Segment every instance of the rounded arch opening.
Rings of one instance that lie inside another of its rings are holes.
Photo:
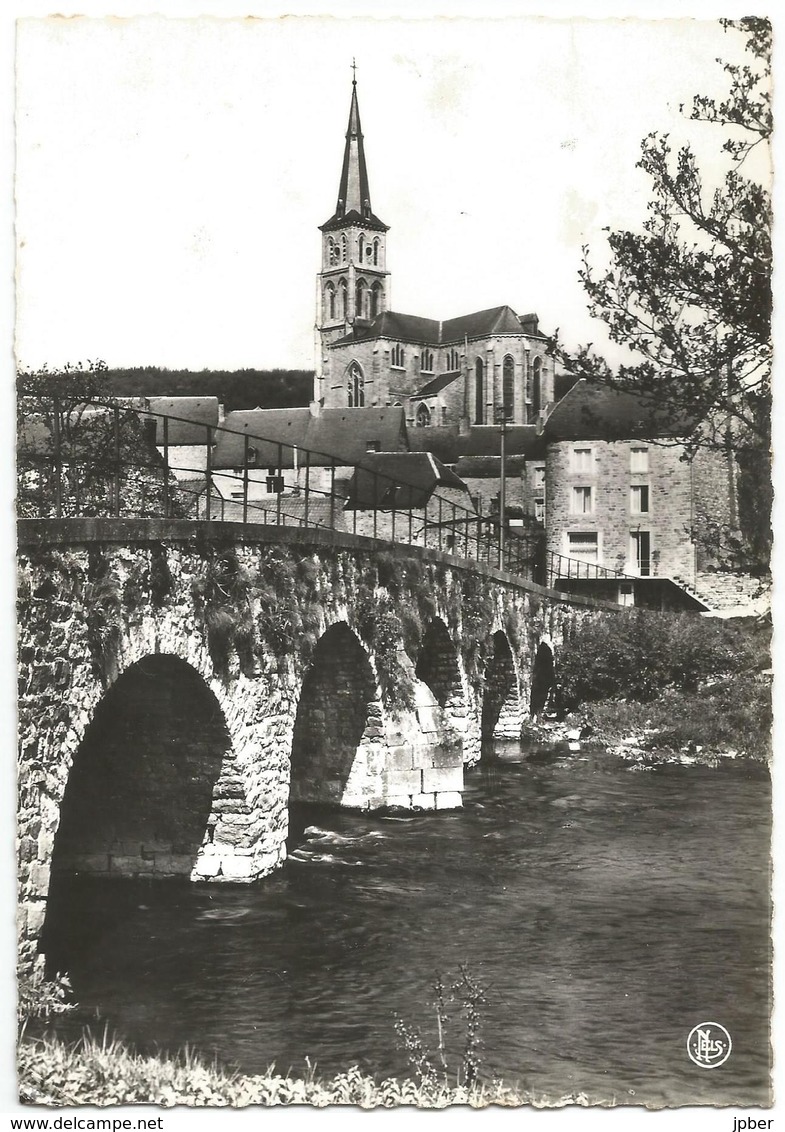
[[[511,649],[505,633],[499,630],[492,637],[492,652],[485,669],[481,722],[481,737],[483,741],[520,734],[519,705],[517,678]]]
[[[533,667],[530,700],[530,715],[533,719],[541,714],[546,708],[555,688],[555,669],[553,652],[548,642],[541,642],[538,647]]]
[[[225,757],[232,745],[222,708],[200,674],[187,663],[174,655],[158,654],[145,657],[128,668],[109,689],[99,703],[74,758],[61,805],[60,820],[53,851],[53,873],[76,871],[120,876],[156,873],[160,876],[190,874],[207,831],[214,791]]]
[[[415,670],[416,677],[428,686],[442,709],[449,708],[450,704],[457,699],[462,699],[462,687],[457,652],[444,622],[436,617],[428,625],[424,634],[418,655]]]
[[[302,832],[304,816],[301,807],[308,804],[340,805],[358,751],[367,728],[371,706],[377,699],[376,682],[368,655],[355,634],[344,621],[328,629],[317,644],[310,666],[303,680],[295,721],[292,741],[290,799],[290,842]]]
[[[220,704],[199,673],[186,662],[171,654],[155,654],[143,658],[123,672],[102,698],[76,752],[61,803],[60,820],[53,847],[51,876],[41,945],[49,963],[62,961],[69,970],[69,954],[79,947],[80,922],[87,916],[91,924],[103,914],[101,898],[95,896],[95,886],[141,878],[149,880],[189,879],[203,843],[211,838],[214,790],[232,742]]]

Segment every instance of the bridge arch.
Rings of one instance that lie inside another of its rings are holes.
[[[492,637],[492,650],[485,667],[481,716],[481,736],[483,741],[499,738],[519,738],[522,722],[518,677],[513,653],[506,634],[499,629]]]
[[[533,720],[543,712],[555,688],[555,668],[553,648],[549,641],[541,639],[536,652],[532,672],[529,711],[530,716]]]
[[[60,806],[60,817],[52,854],[52,874],[75,872],[115,876],[149,875],[159,877],[191,875],[210,826],[214,791],[232,742],[221,706],[201,675],[183,659],[171,654],[150,654],[127,667],[101,698],[76,750]]]
[[[458,703],[463,703],[464,696],[457,651],[444,621],[439,618],[433,618],[429,623],[424,634],[416,662],[415,675],[431,689],[439,706],[447,711]]]
[[[352,804],[347,798],[350,777],[361,749],[371,747],[381,733],[382,710],[376,678],[369,655],[357,636],[344,620],[329,627],[317,643],[310,665],[302,683],[292,736],[290,794],[290,811],[292,803]]]

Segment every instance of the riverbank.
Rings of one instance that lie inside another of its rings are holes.
[[[524,739],[544,744],[580,742],[582,747],[593,749],[601,748],[628,761],[651,765],[677,762],[712,766],[729,757],[764,763],[771,761],[771,677],[765,673],[755,673],[712,682],[693,692],[671,688],[646,702],[614,697],[586,703],[563,719],[527,725],[524,730]]]
[[[369,1109],[405,1105],[436,1109],[458,1104],[473,1107],[601,1103],[583,1094],[565,1096],[557,1102],[492,1081],[467,1087],[441,1081],[421,1082],[410,1079],[389,1078],[378,1081],[355,1066],[332,1077],[319,1077],[311,1066],[303,1077],[278,1074],[273,1068],[263,1074],[245,1075],[230,1071],[187,1050],[176,1056],[147,1056],[136,1053],[118,1041],[101,1040],[87,1033],[80,1042],[70,1045],[54,1038],[21,1041],[18,1052],[19,1098],[23,1104],[52,1106],[153,1104],[168,1107],[176,1105],[221,1107],[270,1106],[299,1104],[312,1106],[351,1105]]]

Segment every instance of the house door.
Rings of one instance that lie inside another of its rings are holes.
[[[631,558],[637,574],[643,578],[651,575],[651,559],[650,532],[646,531],[631,532]]]

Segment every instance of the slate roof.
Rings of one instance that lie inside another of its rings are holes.
[[[379,451],[407,451],[408,445],[404,413],[400,406],[370,408],[325,408],[315,417],[309,408],[240,411],[229,414],[218,432],[213,457],[213,468],[220,469],[242,467],[244,462],[245,434],[253,438],[248,445],[256,451],[252,456],[255,467],[278,466],[280,445],[281,467],[292,468],[295,462],[293,448],[311,450],[310,466],[329,466],[333,457],[341,464],[355,464],[366,461],[369,442],[377,445]],[[303,456],[297,456],[297,464],[302,465]]]
[[[420,451],[431,452],[443,463],[449,465],[455,464],[459,456],[459,428],[457,424],[438,426],[431,426],[420,428],[414,428],[408,431],[409,447],[411,451]]]
[[[679,437],[688,435],[691,430],[690,422],[684,415],[675,416],[672,411],[661,409],[654,400],[580,379],[554,408],[544,424],[543,433],[547,441],[586,439],[613,440]]]
[[[488,337],[492,335],[522,335],[524,331],[520,320],[511,307],[504,305],[469,314],[441,322],[436,320],[390,311],[384,311],[372,320],[358,323],[350,333],[336,340],[333,346],[382,337],[399,339],[403,341],[433,345],[459,344],[466,338]]]
[[[371,208],[369,184],[360,119],[356,79],[352,83],[352,93],[342,168],[335,215],[320,227],[322,231],[329,231],[354,224],[385,231],[389,228],[374,215]]]
[[[424,452],[402,452],[398,453],[380,452],[368,454],[362,469],[356,469],[350,485],[346,509],[392,508],[393,504],[398,509],[402,510],[424,506],[437,488],[450,488],[466,492],[467,488],[462,480],[430,453]]]
[[[501,457],[497,456],[462,456],[455,465],[455,473],[464,479],[500,479],[501,473]],[[507,476],[520,474],[525,465],[526,459],[524,455],[505,456],[505,467]]]
[[[439,392],[444,388],[451,384],[461,376],[460,371],[451,371],[439,375],[431,380],[417,392],[407,395],[412,399],[431,396]]]
[[[467,435],[459,437],[458,447],[460,456],[500,456],[500,428],[495,425],[476,425],[471,427]],[[528,454],[535,446],[537,439],[537,425],[509,425],[506,430],[505,445],[505,452],[507,456]]]
[[[188,445],[203,445],[208,442],[207,427],[214,428],[219,422],[219,402],[217,397],[152,397],[146,399],[146,404],[151,414],[156,414],[147,418],[156,422],[156,445],[164,445],[164,417],[168,417],[168,444],[173,446]]]

